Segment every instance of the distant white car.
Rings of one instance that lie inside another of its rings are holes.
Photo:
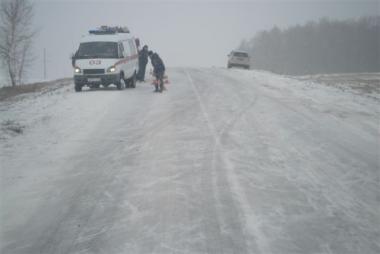
[[[242,67],[248,69],[250,68],[250,58],[247,52],[234,50],[228,56],[228,62],[227,66],[228,68],[235,67]]]
[[[89,31],[89,35],[83,37],[77,51],[73,57],[75,91],[80,92],[83,86],[96,87],[100,85],[106,87],[113,83],[119,89],[126,87],[130,87],[134,88],[136,85],[136,75],[138,68],[138,52],[135,38],[129,32],[126,28],[114,27],[108,27],[104,26],[99,29]]]

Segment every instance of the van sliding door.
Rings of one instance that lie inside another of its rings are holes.
[[[138,54],[137,49],[135,45],[134,40],[130,39],[128,41],[128,46],[130,54],[129,57],[130,58],[129,63],[129,67],[131,71],[131,76],[135,70],[136,56],[138,57]]]
[[[129,60],[128,60],[123,63],[124,68],[123,66],[125,77],[127,78],[131,77],[133,73],[132,73]],[[129,46],[127,41],[123,41],[122,43],[124,48],[124,58],[127,58],[123,60],[129,59],[131,54]]]

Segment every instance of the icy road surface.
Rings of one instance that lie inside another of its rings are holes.
[[[87,91],[75,93],[72,85],[48,93],[32,95],[13,103],[7,102],[0,103],[1,139],[1,208],[1,254],[105,253],[254,253],[263,254],[278,253],[301,254],[314,253],[380,253],[379,122],[379,100],[321,85],[298,81],[264,72],[212,68],[208,69],[172,69],[168,71],[171,81],[167,92],[160,94],[153,93],[150,84],[139,84],[136,89]],[[23,129],[22,134],[10,134],[6,127],[13,123]]]

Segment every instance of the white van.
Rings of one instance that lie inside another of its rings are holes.
[[[79,47],[73,57],[75,91],[80,92],[83,86],[93,87],[97,88],[101,85],[106,87],[113,83],[119,90],[129,87],[135,88],[136,84],[136,76],[138,69],[138,52],[135,38],[130,34],[128,29],[119,27],[110,27],[102,26],[101,28],[89,31],[89,35],[84,36],[81,40]]]

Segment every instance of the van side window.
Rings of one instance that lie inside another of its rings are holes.
[[[131,48],[131,53],[132,55],[136,55],[137,54],[137,50],[133,41],[134,40],[129,40],[128,43],[129,41],[130,50]]]
[[[124,48],[124,52],[126,58],[127,57],[131,55],[130,48],[127,40],[126,40],[122,42]]]
[[[119,48],[119,57],[124,57],[125,55],[124,48],[122,43],[120,43],[118,44]]]

